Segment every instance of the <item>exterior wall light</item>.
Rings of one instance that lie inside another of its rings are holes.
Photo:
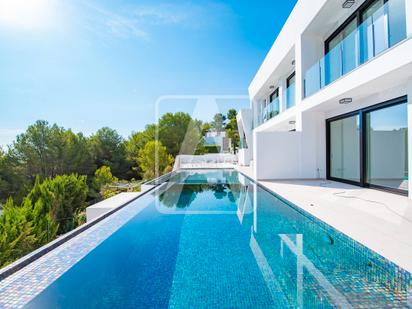
[[[342,4],[342,8],[350,8],[354,5],[355,1],[356,0],[347,0]]]
[[[293,65],[291,66],[295,66],[295,60],[293,60],[291,64]]]
[[[271,88],[271,90],[275,88],[274,84],[273,86],[272,84],[269,88],[270,90]]]
[[[287,131],[291,132],[295,132],[296,130],[295,126],[296,122],[297,121],[292,120],[290,122],[289,120],[289,125],[290,127],[288,128],[291,128]]]
[[[353,99],[352,101],[352,98],[344,98],[340,100],[339,99],[339,104],[347,104],[352,103]]]

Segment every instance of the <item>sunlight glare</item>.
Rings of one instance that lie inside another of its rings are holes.
[[[17,28],[27,30],[32,30],[47,27],[50,23],[53,16],[53,9],[55,0],[0,0],[0,26]]]

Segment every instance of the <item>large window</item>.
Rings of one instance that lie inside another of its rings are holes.
[[[359,116],[357,115],[352,116],[330,122],[330,177],[358,183],[360,182],[360,160],[359,153],[360,145],[359,122]]]
[[[295,82],[295,72],[293,72],[287,79],[286,99],[286,108],[289,108],[295,105]]]
[[[279,108],[279,90],[278,88],[270,95],[269,102],[268,115],[268,119],[270,119],[279,114],[280,109]]]
[[[362,36],[361,45],[361,61],[364,62],[385,50],[389,47],[389,40],[386,9],[384,6],[384,0],[375,0],[364,10],[362,11],[361,16],[362,25],[361,30],[361,38]]]
[[[356,50],[356,35],[357,21],[355,17],[351,21],[345,24],[343,28],[338,30],[326,43],[326,51],[327,53],[325,59],[325,81],[327,84],[335,80],[341,76],[352,70],[356,67],[357,63],[356,53],[353,52]]]
[[[342,181],[369,187],[383,188],[406,193],[408,189],[408,134],[407,111],[407,97],[402,97],[348,114],[327,120],[327,151],[328,155],[327,162],[327,175],[329,179]]]
[[[408,140],[407,111],[407,104],[404,103],[366,113],[366,141],[367,183],[380,186],[403,190],[408,190]]]

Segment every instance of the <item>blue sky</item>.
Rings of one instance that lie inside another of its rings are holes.
[[[155,121],[155,104],[161,96],[198,95],[247,95],[248,86],[291,11],[296,1],[220,1],[210,0],[200,1],[76,0],[0,0],[0,145],[10,144],[16,135],[39,118],[89,135],[104,126],[113,127],[126,138],[133,131],[142,130],[145,125]],[[184,99],[161,100],[160,112],[183,110],[193,112]],[[247,100],[239,98],[225,98],[226,102],[218,106],[223,112],[231,106],[238,107],[248,105]],[[212,110],[207,103],[195,113],[198,118],[209,118],[209,114],[203,111]]]

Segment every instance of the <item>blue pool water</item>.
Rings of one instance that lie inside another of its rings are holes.
[[[237,172],[231,171],[186,171],[173,176],[170,181],[154,191],[140,198],[126,207],[136,207],[143,203],[148,206],[65,273],[28,304],[28,308],[312,308],[352,307],[371,308],[402,308],[407,306],[407,292],[411,285],[411,275],[342,234],[263,189]]]

